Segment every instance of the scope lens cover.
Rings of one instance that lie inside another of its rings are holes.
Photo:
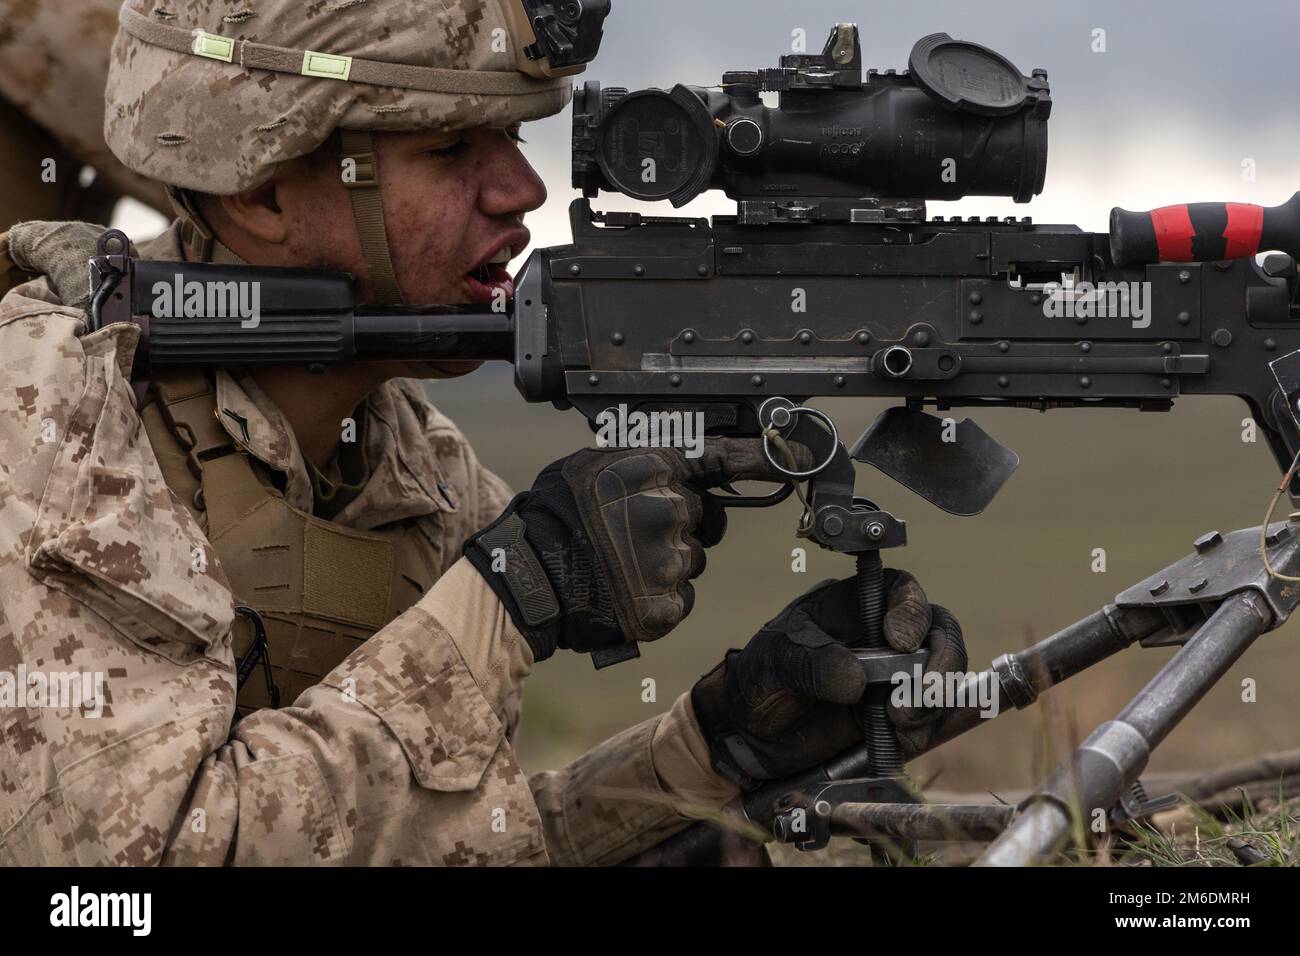
[[[964,109],[981,115],[997,116],[1015,113],[1024,106],[1027,95],[1026,79],[1008,59],[980,44],[955,40],[945,32],[923,37],[915,44],[909,60],[909,69],[914,82],[941,104],[951,110]]]
[[[628,94],[613,107],[603,123],[599,136],[597,160],[602,172],[615,189],[634,198],[650,201],[669,199],[678,207],[709,187],[718,153],[718,134],[709,111],[699,99],[685,87],[679,86],[670,93],[651,89]]]

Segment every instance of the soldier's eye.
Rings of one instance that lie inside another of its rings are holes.
[[[522,136],[520,127],[513,127],[506,130],[507,134],[514,142],[522,144],[528,141]]]
[[[446,146],[427,150],[426,152],[430,155],[446,158],[453,158],[462,154],[467,148],[467,143],[462,139]]]

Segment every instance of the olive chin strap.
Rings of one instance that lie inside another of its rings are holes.
[[[179,220],[180,236],[185,255],[192,255],[197,262],[233,265],[246,264],[244,260],[221,242],[205,221],[191,191],[170,185],[166,185],[166,194]]]
[[[403,305],[404,299],[393,270],[383,211],[378,164],[371,133],[367,131],[338,129],[341,160],[353,160],[353,168],[343,181],[349,192],[362,253],[367,266],[377,303],[381,305]],[[239,263],[243,261],[223,246],[205,221],[188,190],[167,186],[167,195],[180,221],[182,240],[199,262]]]
[[[350,194],[356,228],[374,292],[380,305],[404,305],[404,299],[394,273],[384,219],[378,164],[371,132],[339,129],[338,134],[341,147],[341,160],[353,160],[352,175],[343,177]]]

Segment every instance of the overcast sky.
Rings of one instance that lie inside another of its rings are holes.
[[[793,30],[806,30],[809,50],[816,52],[838,19],[859,23],[867,67],[905,69],[912,44],[923,35],[940,31],[989,46],[1011,59],[1025,74],[1039,66],[1048,70],[1053,96],[1048,174],[1044,193],[1028,206],[978,196],[956,204],[931,204],[934,214],[1031,215],[1039,222],[1069,222],[1104,231],[1111,205],[1140,209],[1181,201],[1222,200],[1277,204],[1300,189],[1300,120],[1295,113],[1300,81],[1300,0],[1260,0],[1235,6],[1212,0],[1097,0],[1050,4],[1039,0],[925,0],[847,3],[823,0],[614,0],[600,57],[582,79],[629,87],[716,84],[724,71],[776,66],[779,55],[790,51]],[[569,122],[567,113],[526,127],[526,152],[551,190],[548,205],[530,220],[536,242],[546,245],[568,241],[567,204],[576,194],[569,186]],[[680,214],[726,213],[735,209],[723,196],[705,196]],[[117,221],[138,236],[151,231],[151,220],[136,211],[120,214]],[[645,208],[621,197],[604,196],[597,208]],[[1095,30],[1104,30],[1105,52],[1093,52]],[[1244,160],[1253,160],[1255,181],[1243,179]],[[675,215],[666,203],[655,212]]]

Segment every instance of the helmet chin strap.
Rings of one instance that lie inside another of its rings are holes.
[[[350,194],[354,218],[362,252],[379,305],[403,305],[404,298],[397,282],[391,260],[380,191],[379,172],[371,132],[339,129],[341,159],[353,159],[355,175],[343,180]],[[167,194],[180,221],[183,241],[198,261],[236,263],[244,261],[223,246],[206,222],[187,190],[167,186]]]
[[[354,162],[354,176],[344,178],[344,183],[350,194],[355,222],[363,256],[368,267],[371,283],[380,305],[404,305],[404,299],[394,273],[386,230],[380,190],[379,168],[371,132],[339,129],[340,152],[342,161],[350,159]]]
[[[182,244],[187,255],[193,256],[195,261],[207,263],[243,265],[245,261],[222,243],[203,217],[195,197],[189,190],[167,184],[166,194],[179,221]]]

